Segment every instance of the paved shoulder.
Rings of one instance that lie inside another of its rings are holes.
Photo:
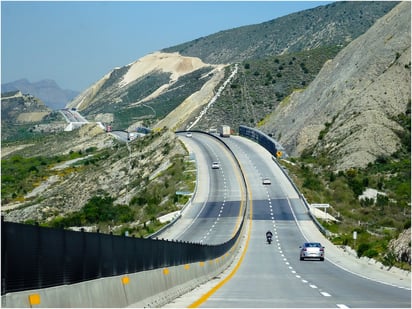
[[[325,253],[326,257],[329,261],[337,266],[362,277],[383,283],[404,288],[411,289],[411,273],[397,268],[393,267],[391,269],[372,259],[364,258],[358,258],[351,253],[335,245],[323,236],[323,235],[317,228],[312,221],[309,220],[305,221],[299,221],[299,225],[302,231],[302,232],[309,241],[317,241],[321,240],[326,249]]]

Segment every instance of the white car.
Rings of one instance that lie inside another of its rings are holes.
[[[271,185],[271,180],[270,179],[266,177],[267,178],[263,178],[262,183],[264,185]]]
[[[192,137],[192,133],[191,132],[187,132],[186,134],[186,138],[187,137],[191,138]]]
[[[320,261],[324,261],[325,254],[325,250],[324,246],[321,245],[321,243],[315,242],[308,242],[303,244],[299,247],[300,249],[300,260],[302,261],[308,258],[311,259],[316,258],[314,259],[319,259]]]
[[[217,162],[213,162],[212,165],[212,169],[219,169],[220,167],[219,163]]]

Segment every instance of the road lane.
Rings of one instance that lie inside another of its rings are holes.
[[[411,308],[410,289],[399,288],[363,278],[346,271],[330,262],[326,250],[326,261],[299,261],[299,245],[308,238],[322,242],[327,240],[314,231],[314,226],[302,201],[280,169],[272,160],[271,155],[265,150],[255,143],[240,137],[232,137],[224,140],[231,148],[240,162],[246,176],[252,199],[252,215],[250,241],[243,261],[230,279],[212,293],[209,284],[207,290],[200,287],[190,295],[183,296],[171,303],[170,307],[189,306],[193,304],[202,307],[223,307],[227,308],[256,307],[314,307],[318,308],[343,307],[388,307]],[[274,232],[274,242],[269,246],[265,241],[265,233],[269,228]],[[264,186],[261,182],[262,177],[271,177],[272,185]],[[193,303],[193,295],[198,295],[198,299]]]
[[[191,152],[195,151],[198,171],[197,190],[193,200],[188,208],[184,209],[178,224],[173,225],[158,236],[167,239],[176,239],[186,241],[210,244],[217,244],[222,243],[230,239],[234,234],[240,222],[240,218],[242,214],[242,207],[245,207],[242,202],[244,191],[241,175],[232,155],[222,144],[219,140],[206,134],[193,132],[192,137],[188,137],[184,134],[179,135]],[[217,169],[211,169],[212,162],[219,162],[221,168]]]

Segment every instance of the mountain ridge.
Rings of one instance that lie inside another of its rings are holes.
[[[263,57],[311,49],[326,45],[345,45],[371,27],[376,19],[384,15],[392,9],[398,2],[366,1],[355,1],[351,2],[340,1],[294,13],[259,24],[245,26],[223,31],[174,46],[162,49],[161,52],[178,52],[183,56],[199,57],[203,61],[211,64],[240,62],[247,59]]]
[[[410,28],[406,27],[410,22],[410,3],[401,3],[385,16],[380,19],[364,34],[352,42],[333,59],[327,62],[312,83],[304,91],[293,93],[288,100],[281,104],[265,122],[261,129],[271,134],[294,156],[300,156],[305,149],[314,147],[314,153],[326,152],[339,159],[337,163],[338,168],[364,167],[378,157],[388,155],[398,150],[401,143],[397,133],[405,130],[391,118],[406,113],[410,104]],[[319,141],[321,131],[325,133]]]
[[[304,46],[317,46],[319,41],[325,40],[325,36],[333,37],[333,32],[325,32],[327,25],[332,24],[339,28],[340,39],[336,41],[332,39],[327,40],[325,44],[338,44],[345,45],[354,37],[365,31],[376,19],[384,14],[397,3],[371,2],[368,6],[364,3],[346,3],[322,6],[260,24],[240,27],[230,30],[221,31],[215,34],[182,44],[186,46],[190,46],[190,50],[181,49],[179,45],[167,48],[153,54],[162,54],[171,57],[178,54],[183,58],[188,57],[197,58],[212,68],[215,64],[225,65],[239,61],[247,57],[256,58],[263,57],[269,52],[274,54],[277,49],[266,47],[273,38],[273,44],[282,46],[280,52],[299,50]],[[160,120],[159,115],[164,115],[170,112],[191,95],[177,99],[165,94],[172,79],[169,72],[154,70],[157,64],[152,61],[152,73],[146,72],[145,78],[141,74],[133,82],[129,81],[125,87],[120,87],[123,79],[122,75],[129,71],[131,64],[114,69],[68,104],[67,107],[77,107],[92,119],[100,119],[102,114],[111,114],[107,119],[113,119],[115,124],[124,123],[125,128],[144,121],[147,126],[152,126]],[[187,85],[190,79],[195,88],[192,93],[201,89],[203,85],[197,76],[194,74],[186,80],[180,83]],[[135,104],[145,98],[149,98],[145,103],[145,107],[141,106],[133,109],[129,106]],[[161,102],[166,102],[173,101],[167,108],[160,107]],[[298,35],[299,39],[290,47],[291,38]],[[240,57],[226,57],[228,48],[231,55],[237,53]],[[194,115],[188,115],[189,118],[178,123],[189,123]],[[147,61],[149,56],[145,56],[134,62],[136,64],[143,60]],[[204,75],[213,74],[211,70],[198,73]],[[213,92],[204,93],[203,97],[213,96]],[[314,20],[320,20],[320,26],[314,26]],[[269,32],[274,32],[278,37],[268,36]],[[136,114],[135,118],[126,116],[126,109],[128,115]],[[281,36],[276,28],[281,25]],[[202,53],[209,53],[211,57],[205,57]],[[241,49],[249,50],[251,46],[254,51],[241,51]],[[238,44],[240,48],[234,48],[232,44]],[[301,25],[294,28],[298,20]],[[103,111],[102,105],[106,106],[107,111]],[[332,14],[335,10],[344,12]],[[301,28],[306,31],[299,34]],[[169,124],[174,128],[178,124]],[[146,84],[151,79],[151,86]],[[261,49],[267,50],[262,54]],[[93,107],[87,107],[92,103]]]

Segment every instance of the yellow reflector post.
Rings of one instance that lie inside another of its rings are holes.
[[[185,264],[184,267],[187,271],[190,267],[190,265],[189,264]]]
[[[282,157],[283,153],[281,151],[277,151],[276,155],[278,158]]]
[[[130,279],[128,278],[130,277],[125,276],[123,277],[122,278],[122,282],[124,285],[129,284]]]
[[[29,302],[31,306],[34,305],[39,305],[40,303],[40,295],[38,294],[31,294],[27,297],[29,298]]]
[[[170,269],[167,268],[163,269],[163,273],[164,275],[168,275],[169,274],[169,270]]]

